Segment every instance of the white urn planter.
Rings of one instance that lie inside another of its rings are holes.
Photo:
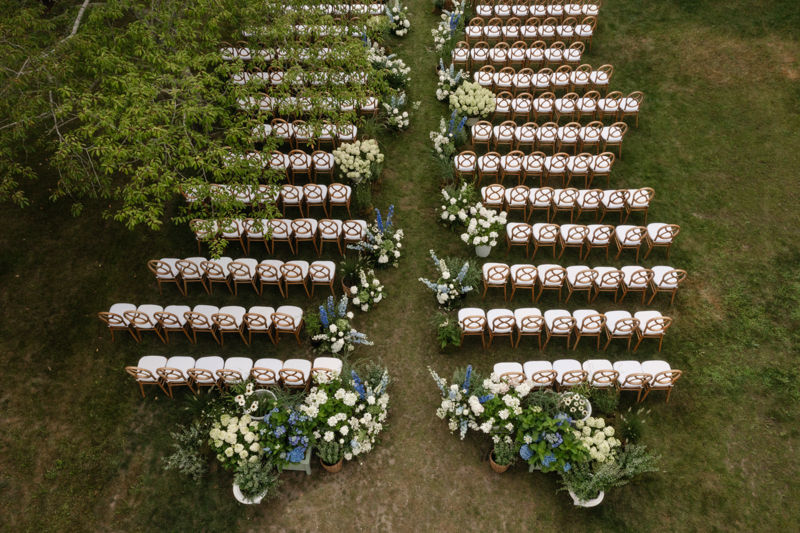
[[[477,246],[475,247],[475,251],[477,256],[483,258],[488,257],[491,251],[492,247],[487,245],[483,245],[481,246]]]
[[[603,501],[604,497],[604,492],[601,491],[596,498],[588,500],[580,500],[572,491],[568,491],[573,500],[574,505],[580,507],[588,508],[597,506]]]
[[[246,498],[242,493],[238,485],[234,483],[233,488],[233,492],[236,499],[241,503],[247,505],[251,505],[260,504],[262,500],[266,494],[266,492],[252,499]]]
[[[590,417],[592,416],[592,406],[589,400],[587,398],[585,404],[586,405],[587,415],[580,421],[584,421],[586,420]],[[564,393],[563,396],[565,397],[570,396],[574,393]]]

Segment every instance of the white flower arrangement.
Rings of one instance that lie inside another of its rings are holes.
[[[436,412],[437,417],[448,422],[448,426],[451,432],[459,431],[461,440],[463,440],[469,428],[478,429],[478,417],[483,413],[483,408],[478,398],[470,393],[474,388],[471,378],[472,372],[472,367],[468,366],[463,382],[450,384],[429,367],[429,372],[439,388],[442,395],[442,401]]]
[[[387,3],[385,6],[384,11],[389,20],[389,29],[396,35],[401,37],[407,34],[410,27],[410,22],[407,15],[408,7],[402,7],[399,0],[395,0],[393,8]]]
[[[474,207],[479,194],[470,183],[464,183],[460,188],[456,189],[449,187],[442,189],[441,194],[442,203],[441,208],[441,220],[452,228],[464,225],[470,216],[476,214],[478,210]]]
[[[458,88],[467,78],[465,71],[460,68],[456,73],[454,65],[450,64],[449,68],[445,68],[443,62],[440,57],[439,64],[439,68],[438,73],[439,79],[437,86],[436,96],[439,101],[449,101],[450,94]]]
[[[389,102],[383,105],[387,113],[387,125],[391,128],[401,131],[408,127],[410,120],[410,114],[402,109],[406,104],[406,97],[405,93],[401,91],[397,96],[392,96]],[[414,110],[417,110],[422,102],[416,102],[411,105]]]
[[[446,309],[451,309],[460,305],[460,298],[475,288],[462,283],[470,268],[469,261],[465,261],[458,274],[451,273],[446,261],[442,259],[437,258],[434,251],[430,249],[430,254],[439,272],[439,277],[435,283],[423,278],[418,279],[436,294],[438,304]]]
[[[358,283],[350,288],[350,293],[349,295],[352,299],[353,304],[364,312],[367,312],[384,298],[384,287],[376,276],[372,269],[367,270],[359,269]]]
[[[380,173],[380,168],[384,160],[384,155],[380,152],[377,141],[373,139],[362,141],[357,139],[355,142],[342,144],[332,152],[336,163],[339,167],[340,171],[356,185],[361,183],[370,181]]]
[[[574,435],[579,439],[581,443],[588,451],[591,459],[599,463],[614,462],[620,449],[621,441],[614,437],[615,431],[613,427],[605,425],[605,420],[601,418],[589,417],[584,421],[579,420],[574,423],[576,429],[572,430]]]
[[[469,217],[466,223],[467,225],[466,230],[461,236],[462,241],[469,245],[476,246],[489,246],[493,247],[497,245],[498,239],[504,230],[507,220],[507,213],[502,211],[498,214],[495,210],[485,208],[480,202],[469,208]]]
[[[257,431],[258,422],[252,420],[248,414],[244,414],[240,417],[230,415],[226,413],[221,415],[218,421],[214,422],[209,433],[211,447],[217,452],[217,458],[224,466],[229,467],[236,465],[241,460],[254,461],[265,452],[259,443],[260,435]]]
[[[431,131],[429,136],[433,143],[433,147],[430,152],[434,157],[449,164],[451,160],[455,155],[456,149],[456,144],[461,144],[467,141],[465,126],[467,119],[466,117],[459,117],[457,112],[453,112],[448,122],[445,118],[441,118],[438,131]]]
[[[331,295],[324,306],[320,305],[320,321],[322,325],[322,332],[312,337],[312,339],[321,343],[317,351],[322,352],[330,352],[334,354],[346,355],[353,351],[356,344],[369,345],[374,344],[367,340],[366,335],[357,331],[350,326],[350,315],[346,312],[348,300],[344,295],[337,306]]]
[[[455,111],[464,116],[484,118],[488,117],[495,109],[496,102],[494,94],[491,90],[484,88],[479,84],[472,82],[466,81],[450,94],[449,98],[450,108]]]
[[[380,210],[376,208],[376,221],[366,228],[364,240],[352,245],[348,245],[349,249],[358,250],[364,257],[367,262],[374,267],[379,268],[390,266],[398,267],[401,255],[402,241],[404,234],[402,229],[396,229],[392,222],[394,207],[392,204],[385,222],[381,218]]]
[[[377,43],[373,43],[371,47],[367,50],[367,58],[376,70],[382,70],[386,72],[386,78],[388,82],[392,87],[397,88],[404,87],[411,79],[410,74],[411,68],[406,66],[405,62],[394,54],[386,55],[384,48]]]
[[[441,16],[441,20],[435,28],[431,30],[434,42],[434,48],[437,53],[441,53],[444,49],[447,43],[459,38],[463,29],[464,21],[464,2],[460,2],[455,0],[453,10],[451,11],[444,10]]]

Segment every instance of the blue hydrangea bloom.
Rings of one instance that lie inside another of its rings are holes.
[[[520,449],[520,454],[522,458],[526,461],[527,461],[533,456],[533,452],[532,451],[527,444],[524,444]]]
[[[547,467],[552,463],[556,461],[555,455],[551,453],[547,455],[542,459],[542,464],[546,467]]]
[[[286,430],[284,426],[279,426],[273,433],[275,437],[275,438],[279,438],[286,433]]]
[[[571,464],[567,463],[566,463],[563,468],[563,471],[566,472],[570,471],[572,467],[571,468]]]
[[[305,453],[305,448],[300,447],[296,447],[289,453],[288,458],[289,462],[294,463],[298,463],[303,460]]]

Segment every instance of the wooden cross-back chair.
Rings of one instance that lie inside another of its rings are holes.
[[[351,214],[350,207],[352,199],[352,190],[349,186],[338,183],[331,183],[328,187],[328,192],[330,211],[330,216],[333,215],[333,206],[346,207],[349,216],[353,216]]]
[[[498,184],[492,184],[481,189],[482,197],[482,202],[486,208],[502,209],[505,201],[505,186]]]
[[[512,292],[509,300],[513,299],[514,294],[517,289],[524,290],[531,289],[531,302],[535,302],[535,288],[538,277],[538,271],[536,267],[532,265],[521,265],[512,270],[511,278]]]
[[[537,315],[529,315],[522,318],[517,329],[518,336],[515,348],[518,346],[522,336],[536,336],[538,341],[538,346],[540,350],[542,346],[541,339],[541,334],[544,327],[544,317]]]
[[[209,370],[200,368],[193,368],[188,370],[187,369],[187,374],[191,377],[198,391],[203,387],[209,387],[213,388],[215,385],[221,392],[222,390],[219,383],[219,376]]]
[[[680,226],[673,224],[666,224],[657,229],[655,237],[650,236],[650,231],[646,231],[645,236],[646,241],[649,247],[644,257],[645,260],[651,251],[657,247],[666,248],[667,250],[667,260],[669,257],[670,250],[675,238],[679,234],[681,230]]]
[[[593,302],[601,292],[614,292],[614,301],[617,302],[617,294],[624,275],[622,271],[615,269],[609,269],[598,273],[598,275],[593,284],[593,289],[596,291],[594,297],[592,297],[591,302]]]
[[[600,388],[616,388],[618,384],[619,372],[612,369],[606,369],[604,370],[598,370],[592,373],[589,377],[589,382],[593,387]]]
[[[320,240],[319,253],[321,253],[324,242],[335,242],[339,248],[340,255],[344,255],[342,247],[342,228],[341,221],[326,219],[319,220],[319,230]]]
[[[291,251],[294,255],[296,253],[293,242],[293,234],[290,223],[288,221],[281,219],[270,219],[268,223],[269,229],[269,237],[271,245],[270,253],[274,253],[275,242],[284,242],[288,243]]]
[[[580,193],[579,189],[571,188],[565,188],[556,191],[552,199],[552,214],[549,222],[554,222],[559,212],[566,212],[570,214],[570,224],[573,220],[575,207]],[[551,160],[551,168],[554,176],[561,175],[563,186],[564,173],[569,160],[569,156],[565,154],[556,154]],[[548,171],[548,177],[550,177],[550,171]]]
[[[556,381],[557,389],[560,390],[566,390],[582,384],[586,382],[588,378],[588,372],[585,370],[576,370],[565,371],[561,378],[562,379]]]
[[[586,253],[582,259],[587,259],[592,249],[605,249],[606,253],[606,259],[608,259],[610,247],[615,230],[614,226],[608,225],[590,225],[590,232],[585,241],[587,248]]]
[[[553,251],[553,258],[555,258],[556,245],[557,245],[560,228],[558,225],[547,223],[540,223],[533,226],[532,234],[531,238],[534,245],[534,250],[531,258],[535,257],[540,248],[544,248],[551,247]],[[540,283],[542,280],[541,271],[540,273]]]
[[[318,264],[311,264],[309,268],[309,274],[308,276],[311,282],[311,297],[313,297],[314,291],[314,287],[318,285],[325,286],[329,286],[333,296],[335,296],[334,286],[335,272],[335,266],[332,272],[330,265]]]
[[[269,318],[261,314],[250,312],[243,315],[243,321],[247,326],[248,334],[248,338],[246,342],[248,345],[252,343],[252,335],[255,333],[266,333],[274,345],[275,341],[272,331],[272,325]]]
[[[278,312],[276,311],[271,317],[274,327],[274,341],[277,345],[280,333],[289,333],[295,336],[299,346],[302,346],[299,336],[300,331],[304,322],[302,317],[297,321],[295,321],[294,317],[286,313]]]
[[[574,280],[571,279],[569,268],[568,268],[566,281],[568,290],[568,295],[565,300],[565,304],[567,303],[574,292],[587,291],[587,302],[591,301],[591,292],[594,282],[598,275],[598,273],[592,269],[586,268],[575,273]],[[577,269],[581,267],[573,267]]]
[[[293,219],[291,225],[295,240],[296,250],[299,254],[299,242],[311,242],[315,250],[319,255],[320,251],[317,245],[318,224],[316,220],[312,219],[300,218],[302,219]]]
[[[530,191],[528,187],[524,185],[517,185],[508,189],[507,189],[505,194],[506,198],[506,212],[510,214],[511,210],[519,210],[523,211],[523,218],[526,218],[527,212],[527,207]]]
[[[168,395],[174,400],[173,387],[182,386],[188,386],[192,393],[196,394],[193,385],[193,379],[190,375],[177,368],[163,367],[156,370],[157,374],[163,379],[163,383],[167,385],[168,389]]]
[[[135,366],[129,366],[125,367],[125,371],[134,378],[139,385],[143,397],[145,398],[144,385],[158,385],[167,396],[171,396],[164,387],[164,379],[156,373],[155,375],[148,369]]]
[[[193,341],[196,345],[197,339],[197,333],[206,332],[211,333],[215,340],[219,343],[216,333],[216,327],[209,317],[207,317],[203,314],[192,311],[185,313],[185,317],[192,331]]]
[[[238,284],[249,284],[254,288],[255,292],[261,294],[256,284],[257,268],[257,264],[249,264],[242,261],[233,261],[227,265],[234,284],[234,295],[238,295]],[[256,260],[249,260],[248,263],[254,263]]]
[[[311,297],[310,293],[308,289],[307,280],[308,275],[307,271],[308,265],[307,263],[298,261],[285,263],[280,267],[281,275],[283,279],[285,292],[285,296],[288,297],[288,289],[289,285],[302,285],[309,298]],[[304,265],[306,268],[306,272],[304,272]]]
[[[654,189],[647,187],[646,187],[633,190],[626,200],[625,211],[625,218],[623,223],[626,223],[630,215],[634,212],[644,212],[645,216],[644,222],[646,225],[649,206],[655,195]]]
[[[476,185],[479,186],[484,177],[494,177],[496,182],[499,182],[501,157],[499,153],[495,152],[490,152],[480,157],[477,162],[477,181]]]
[[[654,275],[650,282],[650,287],[653,292],[652,296],[648,301],[648,305],[652,302],[656,295],[661,292],[671,293],[671,298],[670,305],[674,304],[675,296],[680,285],[687,276],[687,271],[678,269],[670,269],[662,273],[661,269],[667,269],[670,267],[653,267]]]
[[[485,350],[486,346],[485,342],[486,316],[472,315],[464,317],[460,320],[461,332],[461,338],[460,347],[463,346],[463,341],[466,336],[475,336],[480,335],[482,344]]]
[[[303,370],[287,368],[283,368],[279,373],[281,381],[282,381],[284,388],[291,389],[306,389],[308,385],[308,377]]]
[[[490,347],[492,342],[495,337],[499,337],[508,336],[510,340],[513,349],[515,345],[513,337],[513,332],[515,328],[516,324],[515,318],[512,313],[508,315],[505,315],[494,317],[489,325],[489,341],[486,347]]]
[[[615,312],[606,313],[607,320],[605,326],[605,331],[608,337],[608,339],[603,349],[605,352],[612,339],[627,339],[628,343],[628,350],[630,350],[630,343],[635,330],[637,330],[639,325],[639,320],[632,317],[621,318],[615,321],[613,332],[610,327],[608,321],[610,314]]]
[[[138,343],[142,343],[142,332],[149,331],[156,333],[156,334],[162,342],[166,342],[161,333],[161,325],[158,321],[153,319],[146,313],[136,310],[138,311],[125,311],[124,316],[130,325],[131,331],[136,334],[134,336]]]
[[[101,312],[97,314],[101,320],[106,323],[111,334],[112,338],[112,342],[114,342],[114,331],[128,331],[138,343],[137,335],[125,320],[123,315],[111,312]]]
[[[580,323],[576,323],[575,331],[576,335],[576,339],[573,347],[573,351],[577,349],[577,346],[582,337],[597,337],[597,345],[596,347],[599,351],[600,341],[606,320],[605,315],[597,313],[595,314],[590,314],[581,318]]]
[[[225,283],[231,294],[235,294],[230,282],[230,272],[225,270],[221,264],[211,261],[203,261],[199,264],[203,272],[208,283],[207,287],[209,295],[213,293],[213,283]]]
[[[326,217],[329,216],[327,204],[328,194],[327,186],[312,183],[304,185],[304,198],[306,202],[306,210],[308,215],[310,216],[310,207],[322,207]]]
[[[645,373],[634,373],[626,375],[623,381],[619,383],[619,390],[624,391],[637,392],[637,402],[642,401],[642,392],[647,392],[647,388],[653,377],[651,374]]]
[[[251,375],[256,382],[258,386],[265,387],[276,386],[280,386],[280,375],[270,368],[260,367],[253,367],[251,370]]]
[[[559,255],[559,260],[563,255],[564,251],[568,248],[579,248],[579,259],[583,254],[583,247],[589,232],[589,228],[587,226],[577,225],[566,225],[561,227],[559,234],[559,242],[561,246],[561,251]],[[566,227],[566,236],[564,230]]]
[[[175,283],[181,293],[185,295],[180,283],[180,271],[174,273],[172,267],[169,263],[159,260],[150,260],[147,264],[148,269],[155,275],[157,280],[160,294],[163,294],[162,289],[162,282]]]
[[[515,386],[520,384],[524,382],[526,378],[525,374],[521,372],[506,372],[499,376],[499,380],[504,381],[510,385]]]
[[[584,189],[588,189],[589,185],[591,165],[593,157],[590,153],[581,153],[568,161],[566,176],[566,185],[568,188],[574,178],[584,178]],[[595,201],[584,204],[579,201],[578,208],[577,219],[583,210],[595,212],[595,219],[597,219],[597,212],[599,208],[600,198],[602,194],[602,189],[598,194],[592,195]],[[587,199],[588,194],[585,192],[582,198]]]
[[[575,325],[575,319],[570,316],[560,316],[562,317],[555,318],[551,327],[548,327],[545,321],[546,337],[545,342],[541,349],[545,350],[551,338],[567,338],[567,349],[569,349],[571,333]]]
[[[555,290],[558,292],[559,302],[561,301],[561,294],[563,285],[566,279],[567,272],[564,268],[554,265],[548,265],[551,267],[546,269],[544,265],[540,265],[539,270],[539,295],[536,300],[538,301],[541,297],[545,290]]]
[[[495,264],[484,270],[483,280],[484,288],[484,292],[482,296],[482,302],[485,298],[488,288],[502,288],[504,293],[504,302],[506,299],[506,295],[507,281],[510,274],[510,270],[508,266],[504,264]]]
[[[194,343],[187,328],[188,324],[187,322],[181,322],[181,318],[170,312],[162,311],[154,313],[154,318],[160,323],[162,331],[164,335],[163,341],[167,344],[169,344],[169,332],[183,332],[189,340],[190,342]]]
[[[535,388],[539,390],[552,387],[557,377],[557,372],[553,370],[540,370],[533,373],[530,378],[533,383]]]
[[[529,224],[523,223],[515,223],[507,225],[506,230],[506,237],[508,248],[505,255],[507,256],[512,246],[525,246],[526,256],[528,255],[532,232],[532,228]]]
[[[239,325],[237,322],[236,317],[228,313],[217,313],[212,316],[212,320],[219,334],[219,341],[220,345],[224,345],[224,333],[230,333],[237,332],[245,343],[246,344],[250,344],[244,334],[244,329],[245,323],[243,320]]]
[[[525,157],[523,165],[523,172],[520,184],[523,184],[529,177],[534,178],[538,178],[540,188],[542,184],[542,180],[546,159],[546,155],[540,151],[535,151]],[[549,219],[549,199],[546,203],[548,209],[547,214]],[[534,132],[535,137],[538,133],[538,125]],[[533,149],[533,143],[530,148]]]
[[[633,271],[630,275],[630,279],[623,278],[622,285],[623,292],[619,299],[618,303],[621,303],[628,293],[642,292],[642,304],[644,304],[645,296],[648,289],[649,285],[653,278],[653,271],[649,269],[641,268],[639,270]],[[623,267],[623,272],[630,268],[637,268],[635,267]]]
[[[668,403],[670,398],[671,392],[674,387],[674,385],[682,375],[682,370],[671,369],[670,370],[662,371],[655,375],[645,388],[643,401],[651,391],[667,391],[666,403]]]
[[[633,349],[634,353],[644,339],[658,339],[658,351],[661,351],[664,336],[672,323],[672,318],[664,316],[649,318],[646,323],[641,327],[636,329],[637,342]]]
[[[648,230],[644,227],[636,226],[617,226],[615,233],[615,240],[618,248],[618,252],[615,258],[617,260],[624,249],[632,249],[636,251],[636,259],[637,263],[641,244],[646,236]],[[620,229],[624,229],[625,233],[620,237]]]

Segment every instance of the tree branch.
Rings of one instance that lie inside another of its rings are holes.
[[[76,34],[85,11],[89,4],[89,0],[85,0],[79,12],[74,24],[71,32],[69,36],[63,40],[66,40],[72,37]]]

